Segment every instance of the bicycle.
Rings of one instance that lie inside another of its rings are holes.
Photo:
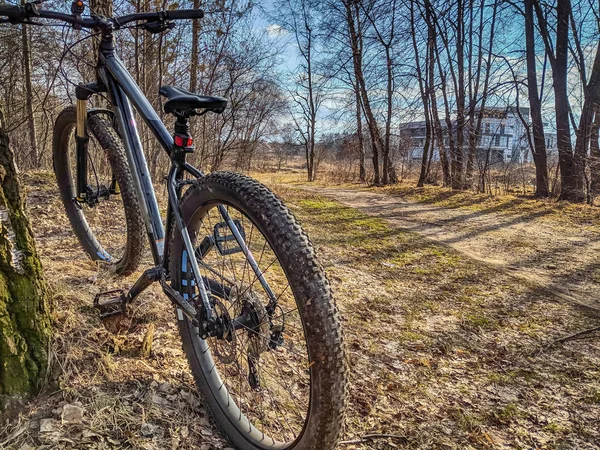
[[[76,86],[76,108],[69,107],[59,115],[54,128],[54,164],[59,188],[68,217],[86,252],[93,258],[107,261],[122,275],[133,273],[140,262],[144,229],[147,235],[155,267],[147,269],[128,291],[99,293],[93,301],[103,317],[125,313],[128,304],[155,281],[173,303],[183,347],[199,390],[217,426],[237,449],[333,449],[338,441],[345,407],[346,371],[339,317],[325,273],[305,232],[282,201],[261,184],[246,176],[228,171],[205,174],[187,162],[185,156],[194,151],[189,130],[189,119],[209,112],[222,113],[228,104],[222,97],[202,96],[173,86],[163,86],[159,92],[166,97],[164,112],[175,116],[175,132],[171,135],[115,52],[113,33],[131,23],[154,34],[173,29],[176,20],[203,18],[202,10],[181,10],[138,13],[112,18],[96,16],[83,17],[83,2],[74,0],[70,14],[39,9],[37,1],[20,6],[0,5],[3,22],[44,25],[39,19],[55,19],[75,27],[95,30],[100,37],[96,81]],[[136,125],[131,103],[172,161],[167,178],[168,203],[164,228]],[[123,215],[106,218],[95,212],[115,199],[123,204]],[[87,108],[90,97],[107,94],[112,108]],[[107,234],[89,224],[97,220],[106,226],[117,226]]]

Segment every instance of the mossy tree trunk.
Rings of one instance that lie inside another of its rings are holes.
[[[32,230],[25,212],[25,206],[20,189],[13,154],[8,145],[8,139],[3,129],[0,129],[0,323],[0,410],[8,408],[38,391],[47,369],[51,323],[49,298],[40,262],[36,252]],[[4,123],[2,119],[0,110],[0,123]]]

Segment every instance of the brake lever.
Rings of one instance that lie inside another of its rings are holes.
[[[161,33],[175,28],[175,21],[153,21],[151,22],[147,22],[140,27],[153,34]]]

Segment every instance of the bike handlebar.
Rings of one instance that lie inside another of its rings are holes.
[[[110,24],[116,30],[128,23],[140,21],[152,22],[153,21],[163,21],[189,19],[200,19],[204,17],[204,11],[199,9],[189,9],[166,11],[136,13],[114,18],[102,18],[98,16],[83,17],[62,13],[55,11],[39,10],[35,4],[28,3],[24,6],[10,5],[0,5],[0,16],[7,17],[9,22],[14,23],[26,23],[31,19],[41,18],[58,20],[85,28],[95,28]]]

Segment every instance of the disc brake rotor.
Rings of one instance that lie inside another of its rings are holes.
[[[260,354],[270,349],[269,345],[270,341],[270,319],[263,303],[255,292],[248,288],[242,288],[235,286],[231,292],[231,301],[236,307],[236,317],[243,316],[251,316],[253,325],[246,327],[248,339],[247,340],[246,350],[248,369],[248,382],[252,389],[256,390],[260,390],[259,362]]]
[[[214,347],[214,353],[221,362],[225,364],[230,364],[236,361],[236,352],[237,348],[236,335],[231,318],[224,304],[218,300],[214,299],[214,306],[216,314],[222,322],[223,336],[216,340],[216,344]]]

